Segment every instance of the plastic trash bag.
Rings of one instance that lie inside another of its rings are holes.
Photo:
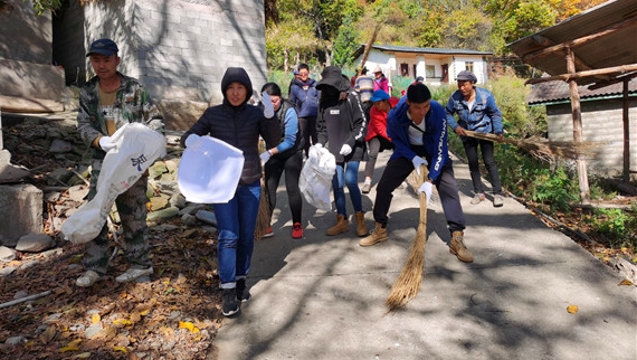
[[[300,175],[299,188],[307,202],[318,209],[326,211],[330,211],[332,207],[330,198],[332,190],[332,180],[335,174],[336,168],[336,164],[335,157],[325,148],[318,148],[314,145],[309,148],[309,155],[304,165]]]
[[[180,161],[177,175],[179,190],[188,202],[211,204],[218,203],[226,203],[234,197],[243,169],[245,159],[242,151],[223,141],[209,136],[200,136],[192,133],[186,140],[186,148]]]
[[[66,239],[76,244],[88,242],[97,237],[103,227],[117,197],[131,187],[157,159],[163,157],[166,152],[166,141],[164,135],[147,127],[140,123],[126,123],[111,136],[111,140],[115,143],[115,147],[107,153],[102,163],[101,171],[96,186],[97,193],[95,197],[81,207],[62,224],[61,231]]]

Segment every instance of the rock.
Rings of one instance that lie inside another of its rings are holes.
[[[161,210],[152,212],[147,215],[147,221],[161,220],[168,219],[178,215],[179,211],[179,209],[173,207],[169,207]]]
[[[14,247],[21,236],[31,233],[41,233],[43,225],[42,217],[43,209],[43,194],[41,190],[34,186],[29,184],[20,184],[16,185],[0,185],[0,220],[0,241],[2,245]]]
[[[75,173],[63,168],[59,168],[49,173],[47,180],[47,184],[53,186],[66,185],[71,178]]]
[[[11,346],[15,346],[23,342],[26,342],[26,338],[25,338],[21,336],[15,336],[17,337],[13,337],[7,338],[6,342],[5,340],[5,345]]]
[[[16,300],[22,298],[23,298],[29,295],[28,292],[24,291],[19,291],[14,295],[13,299]]]
[[[36,260],[32,260],[24,263],[19,267],[22,269],[26,269],[39,265],[39,262]]]
[[[215,213],[210,211],[204,210],[200,210],[196,212],[195,217],[199,220],[211,225],[215,226],[217,225]]]
[[[14,250],[5,246],[0,246],[0,262],[7,263],[13,261],[17,256],[17,252]]]
[[[150,199],[151,209],[153,211],[161,210],[162,209],[166,208],[169,202],[169,198],[168,200],[165,196],[154,197]]]
[[[66,141],[58,139],[54,139],[51,144],[48,150],[49,152],[56,153],[63,153],[70,152],[72,148],[72,144]]]
[[[44,199],[46,202],[53,203],[57,202],[60,198],[61,197],[61,193],[56,191],[57,192],[50,192],[45,194]]]
[[[196,217],[187,213],[186,213],[182,215],[181,219],[181,223],[186,226],[194,226],[196,223]]]
[[[171,206],[176,207],[180,209],[184,208],[186,205],[186,201],[185,197],[181,194],[180,193],[176,193],[170,198],[169,202]]]
[[[42,256],[46,258],[54,256],[58,256],[63,254],[64,252],[63,248],[58,248],[50,250],[49,250],[42,253]]]
[[[0,270],[0,277],[4,277],[9,275],[13,273],[17,268],[12,266],[8,266],[1,269]]]
[[[201,204],[190,204],[183,208],[179,211],[179,215],[183,215],[183,214],[187,213],[191,215],[194,215],[197,211],[208,208],[208,206]]]
[[[53,238],[45,234],[29,234],[21,237],[18,241],[16,248],[17,251],[28,252],[40,252],[49,249],[54,246],[55,246],[55,242]]]

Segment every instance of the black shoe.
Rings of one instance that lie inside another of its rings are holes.
[[[236,288],[230,289],[222,289],[222,295],[223,301],[222,314],[225,316],[231,316],[235,314],[240,310],[236,297]]]
[[[243,279],[237,280],[236,285],[236,295],[237,301],[242,302],[247,302],[251,296],[249,292],[246,287],[246,282],[244,277]]]

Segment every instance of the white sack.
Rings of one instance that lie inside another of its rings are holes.
[[[83,206],[63,223],[61,230],[65,238],[74,243],[86,243],[98,236],[117,197],[131,187],[156,160],[165,155],[166,141],[164,136],[160,133],[151,129],[140,123],[126,123],[110,137],[116,146],[107,153],[103,161],[101,171],[96,185],[97,195]]]
[[[336,169],[336,164],[335,157],[325,148],[318,148],[314,145],[309,148],[309,155],[304,165],[300,175],[299,188],[307,202],[318,209],[329,211],[332,209],[331,200],[332,182]]]

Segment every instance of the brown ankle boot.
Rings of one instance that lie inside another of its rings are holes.
[[[349,221],[346,219],[344,215],[339,214],[338,216],[337,214],[337,220],[335,225],[327,230],[326,233],[329,236],[334,236],[348,231],[349,229]]]
[[[451,254],[455,255],[461,261],[467,263],[473,263],[473,256],[469,250],[466,247],[463,240],[463,231],[453,231],[452,237],[449,250]]]
[[[375,227],[372,231],[370,235],[361,240],[359,243],[360,246],[371,246],[381,242],[387,241],[388,239],[387,232],[386,228],[383,228],[381,223],[376,222]]]
[[[362,237],[368,235],[368,231],[365,223],[364,216],[364,212],[360,211],[355,213],[355,217],[356,225],[357,236]]]

